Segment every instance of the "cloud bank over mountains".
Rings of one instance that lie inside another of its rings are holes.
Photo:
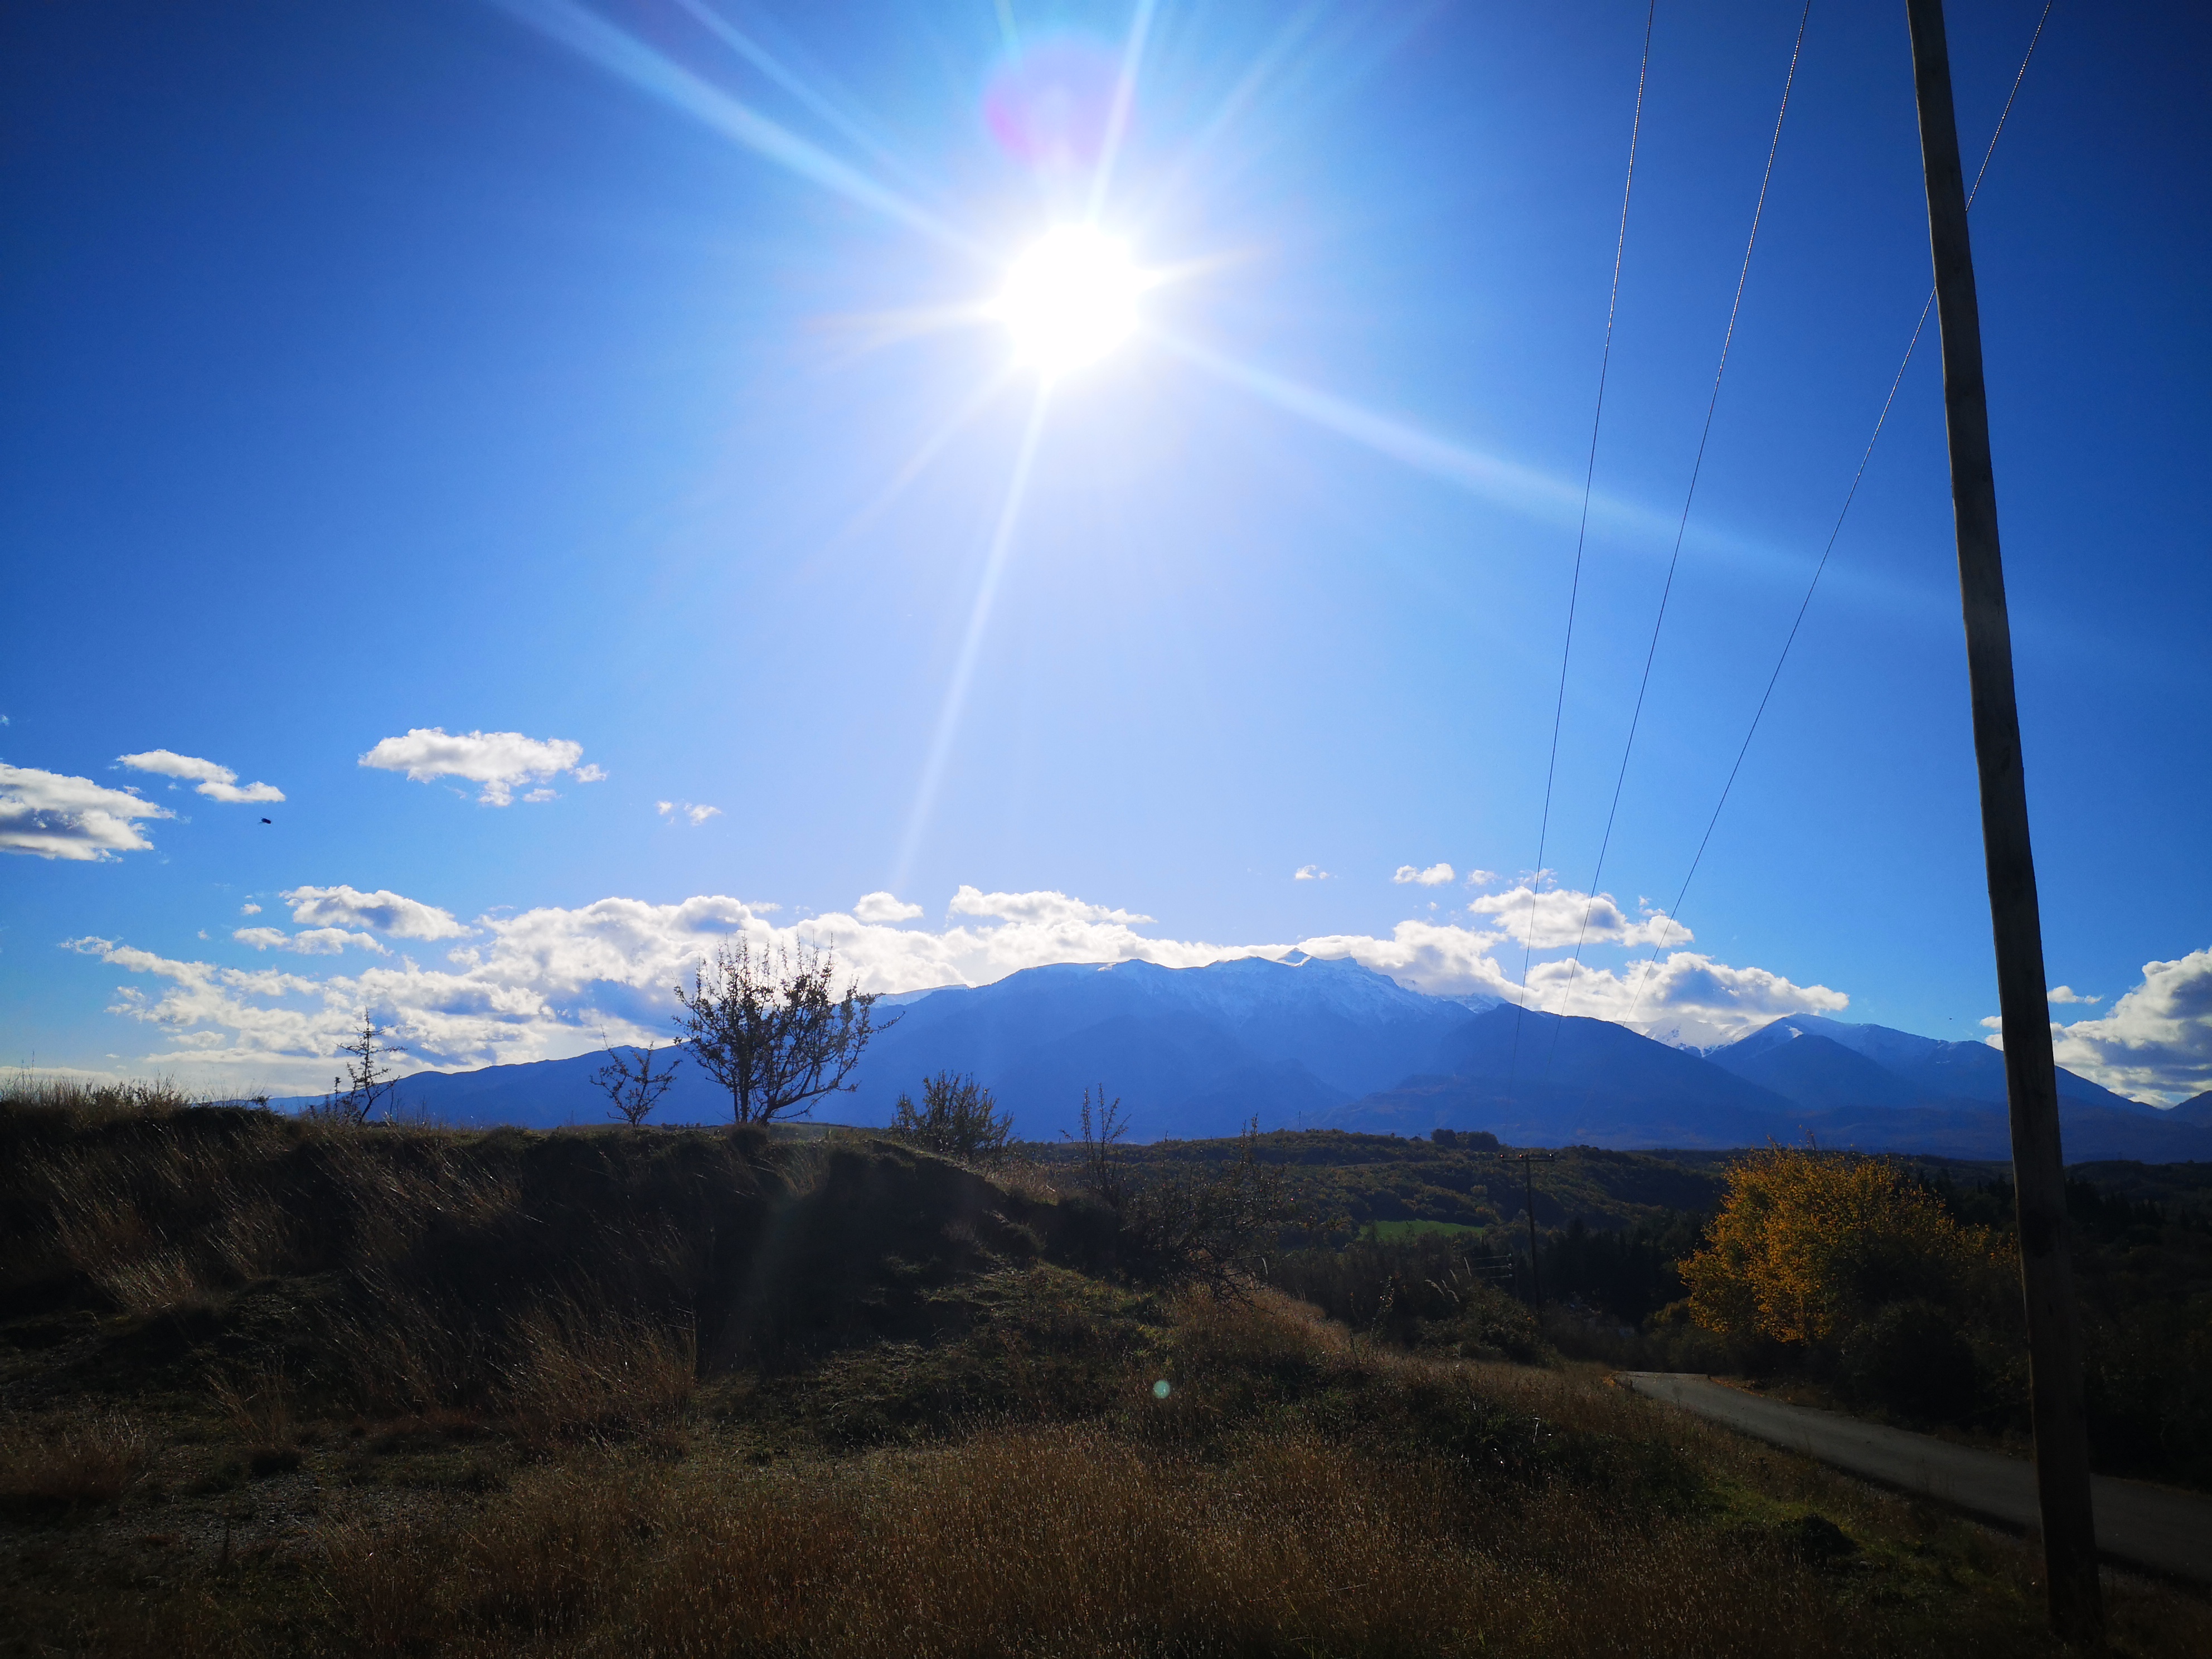
[[[2052,1023],[2057,1062],[2116,1091],[2141,1097],[2180,1098],[2212,1089],[2212,947],[2172,960],[2144,963],[2142,982],[2119,997],[2107,1014],[2067,1025]]]
[[[1631,947],[1687,943],[1692,937],[1688,929],[1656,911],[1646,911],[1642,921],[1632,921],[1610,894],[1587,895],[1569,889],[1550,888],[1537,891],[1524,884],[1505,892],[1476,897],[1467,906],[1470,915],[1497,918],[1499,927],[1511,939],[1537,950],[1563,949],[1579,943],[1618,945]]]
[[[134,1062],[176,1069],[227,1088],[319,1086],[344,1036],[365,1010],[396,1030],[414,1065],[452,1068],[564,1057],[597,1046],[601,1031],[617,1041],[666,1035],[672,988],[720,944],[737,936],[831,949],[864,990],[893,993],[992,982],[1019,969],[1050,963],[1146,961],[1173,969],[1293,951],[1357,960],[1422,992],[1518,998],[1520,991],[1493,954],[1509,936],[1482,927],[1408,920],[1386,938],[1350,933],[1252,945],[1176,939],[1140,932],[1151,917],[1049,890],[1011,894],[958,887],[939,927],[913,927],[924,908],[883,890],[865,895],[849,910],[783,921],[774,906],[715,894],[661,905],[623,897],[460,921],[447,911],[391,891],[338,885],[285,890],[295,931],[249,926],[234,936],[258,951],[360,958],[317,972],[168,958],[120,940],[88,936],[68,945],[128,971],[109,1011],[155,1029],[157,1047]],[[1680,951],[1658,963],[1637,998],[1636,972],[1543,963],[1530,973],[1530,1000],[1540,1006],[1614,1019],[1637,1006],[1638,1024],[1684,1030],[1686,1041],[1724,1041],[1786,1012],[1840,1012],[1849,999],[1830,988]],[[437,959],[418,960],[407,945],[445,945]]]

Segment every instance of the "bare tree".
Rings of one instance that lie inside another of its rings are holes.
[[[855,981],[836,994],[835,955],[806,945],[762,946],[757,953],[750,939],[720,946],[713,963],[697,965],[692,991],[674,988],[684,1011],[676,1022],[695,1060],[731,1093],[735,1123],[769,1123],[785,1115],[805,1115],[818,1097],[852,1087],[846,1081],[877,1029],[871,1014],[876,994],[858,993]]]
[[[1091,1091],[1086,1087],[1080,1109],[1079,1134],[1072,1135],[1062,1130],[1062,1138],[1074,1142],[1079,1149],[1085,1186],[1119,1216],[1124,1210],[1128,1197],[1124,1155],[1119,1145],[1128,1129],[1118,1097],[1109,1102],[1102,1083],[1097,1089],[1095,1108]]]
[[[349,1056],[342,1076],[333,1079],[333,1089],[320,1108],[326,1115],[356,1123],[366,1123],[380,1103],[386,1105],[399,1078],[386,1062],[390,1056],[405,1054],[406,1050],[388,1042],[391,1033],[364,1011],[360,1030],[351,1040],[339,1045],[340,1052]]]
[[[635,1060],[607,1043],[602,1032],[603,1046],[610,1061],[593,1074],[592,1082],[608,1094],[613,1108],[632,1127],[641,1126],[672,1085],[681,1057],[672,1054],[657,1074],[653,1068],[658,1041],[650,1042],[642,1051],[631,1049]]]

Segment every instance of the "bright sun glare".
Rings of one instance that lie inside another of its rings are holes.
[[[1135,325],[1138,275],[1123,245],[1089,225],[1061,225],[1047,233],[1013,264],[995,311],[1010,331],[1021,359],[1049,375],[1084,367],[1103,356],[1127,337]]]

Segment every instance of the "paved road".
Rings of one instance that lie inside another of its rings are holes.
[[[2039,1514],[2032,1465],[2025,1461],[1820,1410],[1787,1404],[1695,1375],[1626,1371],[1618,1380],[1638,1394],[1674,1405],[1754,1437],[1899,1489],[1924,1494],[1990,1521],[2032,1534],[2039,1533]],[[2212,1498],[2100,1475],[2093,1480],[2093,1498],[2100,1550],[2107,1559],[2212,1583]]]

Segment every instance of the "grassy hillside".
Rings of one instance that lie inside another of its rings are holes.
[[[1280,1291],[1180,1289],[1055,1163],[991,1175],[854,1133],[797,1139],[686,1130],[456,1133],[53,1091],[0,1101],[0,1654],[2014,1654],[2045,1652],[2032,1554],[2016,1542],[1694,1425],[1557,1358],[1513,1304],[1478,1285],[1352,1330]],[[2212,1644],[2212,1612],[2191,1595],[2124,1578],[2113,1589],[2121,1651],[2197,1654]],[[1592,1200],[1651,1207],[1662,1172],[1587,1160]],[[1355,1194],[1381,1159],[1313,1164]]]

